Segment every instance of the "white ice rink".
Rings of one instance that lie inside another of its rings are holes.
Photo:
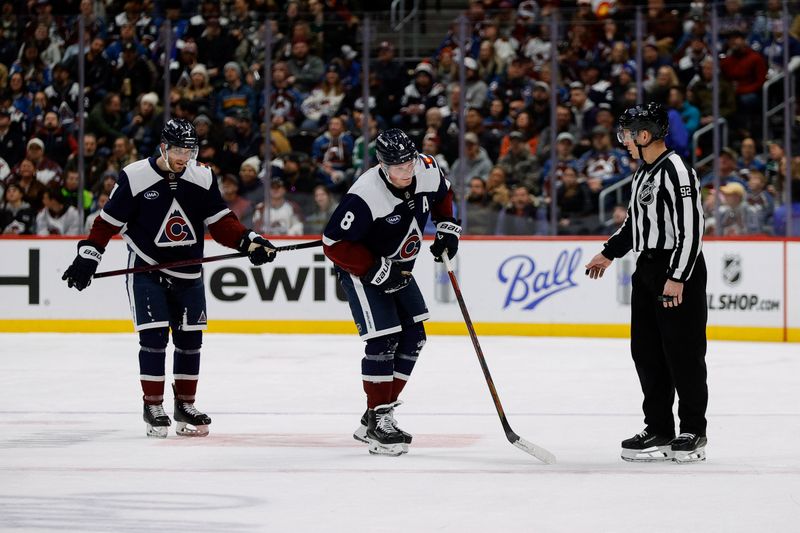
[[[372,456],[351,435],[365,406],[360,380],[361,342],[354,336],[206,335],[197,405],[214,419],[208,439],[147,439],[144,434],[137,369],[137,341],[135,335],[6,335],[0,335],[0,531],[114,531],[427,532],[431,531],[630,532],[690,531],[705,532],[800,532],[800,350],[797,344],[710,343],[708,359],[710,392],[708,462],[693,465],[625,463],[619,459],[619,442],[643,428],[638,383],[625,340],[481,337],[484,351],[512,427],[523,437],[553,451],[559,464],[546,466],[507,443],[468,337],[430,337],[396,414],[402,428],[416,435],[409,454],[399,457]]]

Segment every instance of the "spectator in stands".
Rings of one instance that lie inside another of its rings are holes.
[[[468,177],[479,177],[485,181],[493,166],[485,149],[480,146],[480,141],[476,134],[469,132],[464,135],[466,150],[466,156],[465,160],[458,159],[454,162],[451,170],[451,174],[456,181],[463,176],[465,184]],[[456,195],[460,194],[457,190]]]
[[[252,156],[241,163],[239,173],[239,195],[255,205],[264,200],[265,196],[265,192],[262,180],[258,179],[261,162],[258,157]]]
[[[761,89],[766,79],[767,66],[763,57],[752,49],[745,39],[745,33],[741,30],[732,30],[727,37],[727,55],[720,60],[720,69],[723,75],[734,84],[737,104],[736,124],[747,131],[752,133],[758,124],[755,120],[761,110]]]
[[[59,63],[53,66],[52,73],[53,82],[45,88],[44,92],[47,99],[47,104],[50,109],[58,109],[65,104],[72,115],[76,114],[78,110],[78,101],[80,90],[79,83],[71,78],[70,71],[64,64]]]
[[[557,233],[561,235],[577,235],[588,234],[597,224],[597,213],[593,206],[591,190],[585,181],[580,181],[576,169],[570,166],[566,166],[561,169],[557,184],[556,197],[558,224]]]
[[[95,210],[90,214],[86,218],[84,225],[84,234],[89,234],[94,223],[96,219],[100,214],[102,210],[105,206],[109,198],[109,193],[102,192],[98,194],[96,201]]]
[[[320,235],[323,231],[327,223],[334,211],[338,206],[338,202],[335,201],[330,191],[323,185],[318,185],[313,189],[314,209],[305,219],[304,228],[305,235]]]
[[[118,175],[123,168],[139,159],[138,153],[135,151],[133,143],[128,137],[120,137],[115,140],[109,157],[107,163],[108,165],[107,170],[111,170]]]
[[[217,4],[204,18],[205,25],[201,33],[196,39],[198,50],[198,61],[206,66],[209,75],[212,80],[216,80],[220,75],[224,75],[224,66],[230,61],[231,53],[239,43],[222,28]]]
[[[249,200],[239,195],[239,181],[235,175],[231,174],[224,174],[221,180],[221,189],[222,197],[228,207],[243,223],[247,225],[251,224],[254,208],[254,204]]]
[[[138,56],[147,56],[148,50],[137,41],[135,27],[133,23],[127,22],[119,26],[119,35],[117,39],[111,42],[105,49],[104,54],[111,64],[119,64],[121,55],[125,49],[129,45],[133,46],[134,53]]]
[[[248,108],[241,108],[236,111],[234,126],[235,128],[232,142],[226,143],[226,151],[230,152],[235,160],[241,161],[250,157],[259,155],[259,148],[263,140],[258,127],[253,124],[253,116]]]
[[[676,73],[671,65],[665,65],[658,68],[655,81],[648,93],[647,100],[665,105],[668,104],[670,88],[679,86],[680,82]]]
[[[679,113],[686,130],[689,139],[691,139],[693,134],[700,126],[700,110],[685,99],[685,94],[683,90],[680,86],[676,85],[670,88],[669,95],[669,107]]]
[[[6,95],[21,116],[18,120],[21,124],[23,129],[27,129],[29,121],[32,117],[33,98],[31,93],[27,89],[25,85],[22,73],[17,72],[10,75]]]
[[[737,160],[737,167],[739,168],[740,172],[744,170],[752,171],[754,170],[764,172],[766,168],[766,164],[762,156],[758,155],[756,149],[756,141],[751,137],[747,137],[742,140],[740,148],[741,157]]]
[[[322,81],[302,102],[301,109],[306,118],[301,127],[304,130],[318,134],[330,118],[336,114],[342,104],[345,94],[340,75],[340,68],[336,63],[332,63],[327,68]]]
[[[525,111],[521,111],[517,116],[512,127],[511,133],[520,133],[522,138],[529,148],[530,153],[536,153],[537,148],[539,141],[539,137],[538,132],[529,112]],[[510,133],[503,138],[500,147],[499,156],[504,157],[509,151],[511,143]]]
[[[477,59],[478,73],[480,78],[490,84],[497,80],[501,75],[506,65],[500,59],[496,53],[491,40],[485,39],[481,42]]]
[[[506,102],[514,100],[522,100],[526,106],[530,103],[532,96],[532,81],[525,75],[524,66],[525,61],[521,58],[515,57],[507,66],[505,74],[501,76],[497,81],[493,82],[489,85],[489,100],[500,99]]]
[[[27,144],[26,159],[34,164],[38,181],[46,185],[53,181],[59,181],[62,176],[62,168],[50,158],[46,156],[44,143],[41,139],[34,137]]]
[[[118,93],[121,97],[123,109],[128,110],[135,106],[137,96],[151,91],[155,88],[157,75],[155,67],[145,56],[140,55],[135,43],[128,42],[123,45],[120,59],[111,76],[110,89]]]
[[[738,171],[737,162],[738,156],[734,150],[727,147],[722,149],[719,158],[720,184],[724,185],[730,182],[736,182],[744,187],[745,183],[741,178]],[[701,179],[701,187],[714,186],[714,175],[712,170]]]
[[[577,168],[578,162],[574,154],[575,138],[570,132],[562,132],[557,136],[556,153],[557,160],[555,162],[549,157],[542,166],[541,175],[541,183],[549,183],[552,173],[568,166],[570,167]],[[549,194],[549,187],[545,187]]]
[[[540,133],[536,153],[537,158],[541,161],[549,159],[550,155],[550,144],[553,137],[558,138],[559,134],[564,133],[569,133],[572,137],[574,146],[581,137],[579,131],[572,121],[572,113],[568,107],[559,105],[556,110],[556,135],[551,135],[551,126],[548,126]]]
[[[73,207],[78,208],[78,204],[80,181],[80,175],[76,170],[72,170],[66,172],[60,192],[66,204]],[[84,214],[88,214],[92,205],[94,198],[90,190],[84,189],[82,207],[84,210]]]
[[[400,96],[397,91],[397,87],[405,87],[408,82],[404,67],[395,57],[395,48],[389,41],[382,41],[379,46],[377,52],[377,61],[372,65],[371,72],[374,72],[374,83],[373,88],[377,103],[377,108],[384,119],[388,122],[400,110]]]
[[[0,205],[0,233],[4,234],[25,235],[33,234],[33,229],[36,218],[36,211],[24,198],[24,192],[18,183],[9,183],[4,192],[2,205]]]
[[[376,154],[376,145],[375,143],[378,133],[377,121],[374,115],[369,115],[369,144],[365,148],[365,139],[363,134],[356,138],[354,145],[352,163],[356,174],[360,174],[372,166],[377,163]],[[365,168],[365,157],[368,153],[368,164]]]
[[[108,92],[105,96],[102,101],[97,103],[90,112],[86,122],[86,131],[96,134],[98,147],[109,149],[113,145],[113,141],[118,137],[123,136],[122,128],[125,124],[121,106],[121,97],[116,93],[112,92]]]
[[[280,174],[287,189],[287,199],[296,203],[300,204],[304,212],[307,211],[312,199],[311,194],[318,183],[315,178],[312,168],[312,164],[309,155],[301,152],[294,151],[282,155],[283,167]]]
[[[132,141],[137,151],[141,156],[148,157],[154,154],[160,142],[162,116],[156,112],[159,100],[158,95],[154,92],[149,92],[141,95],[137,106],[128,113],[124,125],[121,130],[125,137]]]
[[[310,53],[308,42],[301,38],[295,38],[292,43],[292,54],[287,63],[290,75],[288,79],[289,83],[305,97],[321,81],[324,71],[324,65],[322,59],[315,55]]]
[[[0,109],[0,157],[6,161],[9,166],[15,166],[25,155],[25,137],[21,125],[17,122],[12,122],[11,115],[6,109]]]
[[[493,235],[495,230],[494,226],[496,217],[496,211],[491,200],[488,193],[486,184],[484,180],[478,177],[474,177],[469,180],[469,185],[468,194],[466,200],[466,231],[472,235]]]
[[[44,184],[36,178],[36,168],[33,162],[27,159],[23,159],[7,180],[8,184],[17,184],[23,192],[23,200],[29,204],[33,209],[37,211],[41,209],[43,204],[42,199],[45,188]]]
[[[245,109],[249,112],[251,117],[257,115],[255,97],[255,95],[251,87],[242,82],[242,73],[241,68],[238,63],[230,61],[224,64],[225,85],[218,93],[216,99],[216,115],[217,119],[223,122],[226,127],[231,128],[235,127],[236,117],[239,110]]]
[[[296,122],[300,114],[300,107],[302,103],[302,97],[300,93],[292,87],[289,81],[289,70],[286,62],[280,61],[274,64],[272,75],[271,114],[273,128],[277,129],[283,133],[288,137],[294,135],[296,128]]]
[[[603,126],[595,126],[591,133],[591,148],[581,156],[576,165],[576,170],[586,177],[586,183],[591,193],[594,208],[596,208],[599,195],[602,190],[622,180],[631,173],[631,161],[626,151],[612,147],[610,131]]]
[[[439,152],[440,140],[439,136],[435,133],[429,132],[423,137],[422,148],[422,152],[435,158],[438,166],[446,176],[450,173],[450,167],[448,162],[444,155]]]
[[[657,45],[650,40],[646,40],[643,46],[643,71],[642,75],[643,81],[643,89],[647,92],[651,91],[655,85],[658,71],[660,67],[671,64],[670,58],[662,56]]]
[[[9,72],[12,74],[18,73],[22,74],[25,88],[30,92],[34,92],[42,90],[51,83],[51,73],[50,69],[40,56],[40,52],[35,42],[31,39],[26,41],[23,45],[21,50],[19,59],[12,64]]]
[[[478,109],[483,108],[487,100],[488,88],[487,84],[480,77],[476,60],[471,57],[465,57],[464,62],[466,73],[466,91],[464,101],[467,106]]]
[[[701,73],[691,80],[687,88],[688,101],[700,109],[702,126],[713,122],[713,95],[712,91],[713,63],[712,58],[706,58],[701,65]],[[736,93],[731,82],[721,75],[719,81],[719,115],[730,121],[737,110]]]
[[[49,111],[45,113],[42,127],[35,131],[34,137],[42,140],[44,144],[44,151],[59,167],[63,167],[66,163],[69,156],[77,151],[78,147],[77,142],[74,137],[61,126],[58,114],[54,111]]]
[[[622,228],[627,217],[627,206],[620,204],[618,204],[613,207],[612,214],[610,221],[604,222],[598,233],[605,235],[612,235]]]
[[[105,43],[104,39],[96,36],[91,41],[85,56],[85,89],[89,99],[89,108],[99,104],[106,94],[108,90],[108,85],[111,75],[111,64],[103,54]],[[73,57],[70,61],[70,73],[72,78],[78,80],[78,62],[77,57]]]
[[[265,220],[263,202],[257,205],[253,217],[253,224],[257,231],[271,235],[285,235],[294,236],[303,234],[303,222],[297,206],[286,200],[286,188],[282,178],[272,178],[270,190],[269,221]]]
[[[411,137],[419,139],[424,135],[426,111],[437,106],[442,112],[445,117],[449,112],[447,104],[447,92],[444,85],[435,81],[434,67],[428,62],[420,62],[414,70],[414,80],[405,87],[400,102],[401,107],[399,115],[393,118],[394,124],[406,131]]]
[[[354,142],[349,133],[345,131],[344,124],[340,117],[332,117],[328,122],[328,130],[315,139],[312,148],[312,158],[316,165],[316,171],[317,179],[332,191],[337,192],[345,192],[349,187],[353,171],[351,163]]]
[[[638,89],[635,83],[636,70],[634,65],[629,62],[623,66],[614,82],[612,89],[612,107],[615,113],[619,114],[632,105],[635,105],[638,94]]]
[[[767,189],[767,179],[763,172],[756,170],[751,170],[747,173],[748,179],[747,186],[748,192],[746,201],[750,209],[755,213],[758,220],[758,233],[766,233],[771,234],[773,227],[773,218],[775,207],[775,201],[773,196]]]
[[[499,212],[496,223],[495,230],[495,235],[535,235],[537,232],[537,222],[536,209],[533,204],[533,200],[529,191],[523,186],[517,186],[511,190],[510,204]]]
[[[595,116],[596,126],[602,126],[613,132],[615,124],[615,118],[612,109],[611,104],[607,103],[602,103],[597,105],[597,111]]]
[[[199,63],[193,66],[188,76],[189,80],[186,86],[181,93],[181,97],[193,103],[199,108],[203,108],[207,112],[214,109],[213,91],[213,87],[211,86],[207,68],[202,64]]]
[[[38,214],[36,220],[36,234],[41,236],[56,235],[77,235],[81,234],[82,230],[79,213],[75,207],[67,205],[66,200],[62,195],[58,189],[45,188],[42,199],[44,207]]]
[[[689,39],[688,45],[685,50],[684,55],[680,57],[677,63],[677,73],[681,83],[685,86],[696,76],[701,74],[703,61],[709,58],[708,53],[708,49],[705,39],[700,35],[692,35]]]
[[[446,85],[459,82],[459,75],[458,64],[455,62],[454,57],[453,49],[449,47],[443,47],[438,54],[438,60],[436,64],[435,73],[436,78],[442,83]]]
[[[540,170],[538,160],[532,154],[529,143],[526,142],[524,134],[519,131],[514,131],[509,134],[509,148],[506,154],[499,158],[498,162],[498,166],[502,167],[507,177],[507,184],[512,186],[517,184],[521,184],[527,187],[529,191],[538,196],[541,194],[541,189],[539,179]]]
[[[97,137],[91,133],[86,133],[83,140],[84,152],[84,171],[85,187],[92,190],[100,181],[103,174],[107,168],[107,160],[98,150]],[[77,170],[78,162],[77,152],[68,159],[65,170]]]
[[[758,212],[750,207],[747,202],[747,194],[744,186],[738,182],[730,182],[725,185],[721,186],[722,200],[719,210],[719,219],[723,236],[745,235],[759,233],[761,229]],[[716,219],[712,219],[710,227],[717,227]]]

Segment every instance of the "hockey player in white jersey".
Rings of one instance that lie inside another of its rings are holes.
[[[141,160],[125,167],[120,173],[117,184],[86,239],[78,242],[78,255],[62,276],[69,286],[82,290],[89,286],[111,237],[119,232],[128,246],[130,267],[159,264],[203,257],[204,229],[206,224],[213,239],[226,246],[248,253],[251,262],[257,266],[272,261],[275,256],[274,246],[262,236],[244,227],[223,201],[215,178],[210,169],[195,162],[199,142],[194,127],[184,119],[172,119],[166,124],[162,133],[159,156]],[[171,421],[163,408],[166,352],[170,330],[173,338],[174,414],[178,434],[184,436],[206,436],[211,419],[194,406],[199,373],[202,333],[207,324],[204,283],[200,264],[186,267],[128,274],[126,284],[135,328],[139,336],[139,366],[144,405],[143,416],[149,437],[166,437]]]

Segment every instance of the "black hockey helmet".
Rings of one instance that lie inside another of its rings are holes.
[[[198,139],[196,131],[193,125],[188,120],[177,118],[173,118],[166,123],[162,131],[161,138],[161,142],[167,144],[168,147],[177,147],[193,149],[198,149]]]
[[[622,130],[629,130],[633,132],[643,131],[647,131],[651,133],[653,140],[666,138],[669,128],[669,120],[667,111],[663,105],[651,101],[650,103],[629,108],[621,115],[618,121],[618,138],[622,143]]]
[[[376,140],[376,156],[379,162],[386,166],[399,165],[416,159],[418,155],[417,150],[413,142],[404,131],[396,128],[391,128],[379,134]]]

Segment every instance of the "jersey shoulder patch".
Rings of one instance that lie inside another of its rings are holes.
[[[132,196],[134,197],[162,179],[152,168],[147,158],[130,164],[124,167],[123,171],[127,175]]]
[[[180,179],[188,181],[204,189],[209,190],[213,181],[213,174],[210,167],[196,163],[195,161],[191,161],[186,167],[186,169]]]
[[[442,173],[434,157],[426,154],[420,153],[418,159],[415,171],[417,180],[416,193],[435,192],[439,190]]]
[[[381,217],[389,215],[401,201],[390,193],[388,189],[378,173],[379,166],[375,166],[360,176],[347,193],[358,197],[366,204],[371,212],[373,219],[377,219]]]

